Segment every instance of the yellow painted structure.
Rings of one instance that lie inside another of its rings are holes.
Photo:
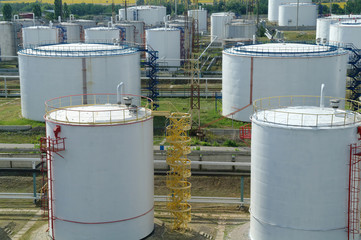
[[[171,169],[167,173],[166,185],[170,192],[168,195],[167,204],[167,208],[170,212],[173,218],[172,229],[184,231],[188,228],[188,224],[191,220],[191,207],[188,201],[191,197],[191,183],[186,180],[191,176],[191,162],[186,156],[191,152],[190,145],[191,138],[188,135],[188,130],[190,130],[191,124],[191,115],[188,113],[173,113],[168,118],[169,120],[169,124],[167,128],[166,139],[170,145],[167,150],[167,163]]]

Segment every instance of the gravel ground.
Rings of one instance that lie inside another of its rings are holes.
[[[238,227],[233,230],[232,231],[229,235],[229,239],[232,240],[250,240],[249,236],[250,222],[248,222]]]

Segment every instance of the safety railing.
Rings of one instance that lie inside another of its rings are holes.
[[[325,96],[323,99],[324,105],[320,108],[320,102],[321,98],[318,96],[279,96],[275,97],[264,98],[254,101],[253,105],[254,109],[254,113],[253,118],[259,121],[273,123],[290,126],[324,127],[332,127],[349,125],[359,123],[361,122],[361,116],[360,112],[361,102],[348,99]]]
[[[282,43],[278,43],[277,46],[265,46],[261,44],[250,45],[242,46],[238,46],[223,50],[227,53],[242,55],[262,56],[279,57],[298,57],[321,56],[346,54],[347,52],[341,48],[337,46],[333,46],[329,45],[325,46],[321,45],[309,44],[309,46],[305,46],[305,44],[299,45],[298,47],[296,43],[288,43],[295,46],[289,46],[287,45],[283,46]]]
[[[121,55],[131,53],[133,53],[138,50],[125,44],[116,44],[106,43],[102,43],[93,43],[81,44],[77,43],[65,44],[41,44],[27,45],[27,47],[19,51],[20,54],[29,55],[46,56],[69,57],[81,57],[102,56]]]
[[[46,112],[45,116],[47,120],[71,124],[82,125],[98,125],[121,124],[125,124],[133,122],[145,120],[152,116],[153,101],[146,97],[129,94],[120,94],[121,103],[118,104],[119,98],[116,94],[82,94],[80,95],[73,95],[56,98],[46,101]]]

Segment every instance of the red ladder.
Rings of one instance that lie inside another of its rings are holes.
[[[350,152],[349,175],[349,182],[348,205],[348,239],[351,240],[359,239],[360,227],[360,208],[359,199],[361,178],[360,174],[361,166],[360,164],[361,160],[361,145],[355,144],[350,145]]]
[[[251,124],[247,124],[242,126],[239,128],[239,138],[245,143],[246,143],[247,146],[250,146],[250,142],[252,129],[251,128]]]
[[[42,186],[43,193],[41,197],[41,201],[43,212],[44,218],[47,211],[48,222],[49,226],[51,225],[53,234],[53,240],[54,238],[54,225],[53,200],[53,176],[52,165],[53,153],[55,153],[62,157],[58,152],[65,150],[65,138],[57,137],[57,133],[55,138],[47,137],[42,137],[40,140],[41,165],[41,171],[43,174],[42,180],[43,188]],[[52,216],[50,220],[50,215]],[[48,203],[51,202],[51,204]]]

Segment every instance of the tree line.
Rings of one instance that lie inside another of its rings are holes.
[[[111,16],[113,11],[117,14],[119,9],[124,7],[120,5],[111,5],[89,4],[84,3],[67,5],[66,3],[62,4],[62,0],[54,0],[54,4],[42,4],[38,2],[32,3],[15,3],[11,4],[7,3],[2,5],[3,20],[10,21],[13,15],[23,12],[33,12],[36,17],[39,18],[44,14],[46,19],[51,20],[57,19],[59,15],[64,19],[68,18],[70,14],[74,14],[77,17],[84,17],[94,15],[104,15]],[[268,8],[268,0],[259,0],[258,5],[256,1],[236,0],[214,0],[212,4],[198,4],[198,6],[192,5],[191,0],[179,0],[177,7],[177,15],[183,15],[186,9],[192,9],[197,8],[200,6],[208,11],[209,15],[215,12],[220,12],[229,11],[234,12],[237,17],[248,13],[258,14],[267,14]],[[332,4],[331,7],[319,4],[318,10],[320,14],[361,14],[361,0],[350,0],[345,4],[344,9],[337,4]],[[165,6],[167,10],[167,14],[171,15],[175,15],[175,8],[174,1],[160,0],[137,0],[137,5],[161,5]]]

